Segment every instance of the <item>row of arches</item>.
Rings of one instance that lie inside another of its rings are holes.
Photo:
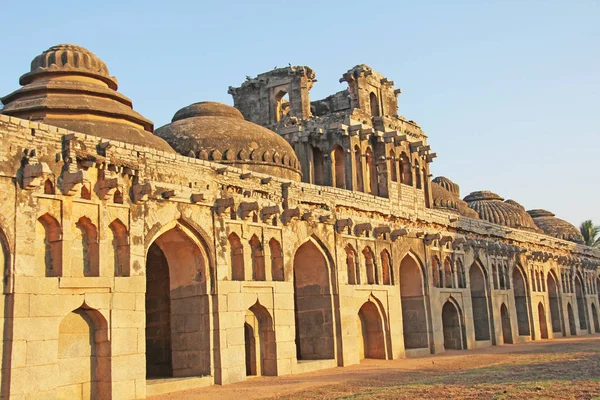
[[[385,249],[381,251],[379,256],[380,264],[377,263],[377,259],[371,248],[367,245],[362,251],[362,258],[364,261],[364,270],[356,251],[349,243],[345,248],[346,256],[347,276],[348,284],[353,285],[361,284],[361,282],[368,284],[374,284],[393,285],[393,275],[391,265],[391,257],[388,251]]]
[[[390,149],[382,158],[386,162],[376,163],[373,149],[369,145],[363,151],[359,145],[355,145],[348,153],[351,153],[351,158],[346,158],[346,152],[341,145],[334,145],[328,153],[317,146],[310,146],[311,158],[309,175],[311,183],[319,185],[329,185],[344,189],[350,189],[375,195],[381,195],[379,187],[379,172],[386,168],[389,180],[420,189],[426,189],[426,183],[428,175],[426,164],[422,165],[418,158],[411,160],[407,153],[402,150],[398,155],[394,149]],[[327,182],[326,165],[327,158],[331,160],[331,182]],[[348,161],[352,164],[351,168],[352,174],[348,173]]]
[[[462,260],[458,258],[454,260],[448,256],[444,259],[444,263],[441,265],[439,257],[433,256],[431,260],[431,273],[433,286],[437,288],[465,288],[466,283],[464,266]]]
[[[228,242],[230,250],[231,275],[231,280],[238,281],[250,280],[259,281],[263,281],[267,280],[265,256],[262,241],[254,234],[248,242],[250,248],[251,262],[251,280],[246,275],[244,246],[239,236],[233,231],[228,237]],[[281,245],[275,238],[271,238],[268,243],[271,277],[272,281],[285,281],[283,253]]]
[[[56,218],[47,213],[37,218],[35,232],[35,255],[36,275],[51,277],[63,276],[63,229]],[[100,276],[100,245],[98,228],[88,217],[82,216],[74,225],[73,231],[74,235],[69,254],[71,262],[71,275],[95,277]],[[111,246],[112,254],[108,254],[108,262],[112,262],[114,276],[130,276],[130,259],[129,236],[127,228],[119,219],[115,219],[108,226],[112,236]]]

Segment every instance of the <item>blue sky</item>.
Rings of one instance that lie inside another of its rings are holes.
[[[308,65],[315,69],[318,81],[311,92],[311,100],[320,99],[345,87],[337,81],[346,70],[364,62],[391,79],[404,91],[399,98],[400,114],[418,122],[429,136],[430,145],[439,155],[432,165],[433,175],[445,175],[460,184],[462,197],[475,190],[491,190],[506,198],[513,198],[528,208],[544,208],[575,224],[589,218],[600,224],[600,169],[597,158],[600,147],[600,2],[580,0],[568,1],[334,1],[310,2],[266,1],[56,1],[8,2],[2,6],[3,32],[0,41],[5,54],[0,69],[0,95],[4,95],[18,88],[18,77],[27,71],[32,58],[55,43],[74,43],[88,48],[106,62],[111,73],[119,79],[120,91],[133,100],[135,109],[161,126],[180,108],[195,101],[212,100],[233,104],[226,88],[241,84],[247,75],[253,76],[277,66]]]

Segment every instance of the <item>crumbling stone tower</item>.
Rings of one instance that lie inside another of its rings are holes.
[[[286,139],[293,146],[302,166],[303,182],[358,191],[389,199],[417,212],[431,206],[431,189],[429,164],[436,156],[427,144],[427,137],[416,123],[398,115],[397,95],[402,91],[394,88],[394,83],[367,66],[361,64],[345,72],[339,81],[348,83],[348,88],[321,100],[310,101],[309,92],[316,80],[314,71],[308,67],[287,67],[260,74],[255,78],[249,78],[238,88],[230,87],[229,93],[233,95],[235,107],[239,109],[246,119],[274,130]]]

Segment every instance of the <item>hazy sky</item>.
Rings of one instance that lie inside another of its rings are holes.
[[[133,100],[135,109],[154,121],[156,127],[166,124],[178,109],[196,101],[211,100],[233,104],[226,88],[241,84],[247,76],[289,65],[308,65],[316,70],[318,80],[310,95],[313,101],[345,88],[338,80],[344,72],[363,62],[394,81],[403,91],[399,98],[400,114],[418,122],[429,136],[429,143],[438,156],[432,165],[433,175],[445,175],[460,184],[462,197],[475,190],[491,190],[508,199],[513,198],[528,208],[544,208],[575,224],[590,218],[600,225],[600,169],[597,156],[600,148],[600,1],[397,1],[216,1],[29,1],[25,4],[13,0],[2,5],[0,96],[18,89],[18,77],[28,71],[31,59],[53,44],[74,43],[88,48],[106,62],[112,75],[118,77],[121,92]]]

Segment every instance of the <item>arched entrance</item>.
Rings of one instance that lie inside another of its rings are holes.
[[[415,259],[409,254],[405,256],[400,265],[400,289],[404,338],[404,344],[406,349],[410,349],[425,348],[429,347],[427,323],[427,315],[425,307],[425,301],[422,269]]]
[[[450,301],[446,301],[442,309],[442,317],[444,341],[444,348],[446,349],[463,350],[462,319],[457,305]]]
[[[560,309],[559,296],[556,278],[555,278],[553,273],[549,272],[547,276],[547,287],[549,300],[550,312],[552,331],[556,333],[562,333],[562,328]]]
[[[274,332],[272,319],[267,309],[257,302],[246,313],[244,325],[246,372],[247,376],[256,375],[277,376],[275,331]]]
[[[531,335],[529,319],[528,304],[528,295],[525,275],[521,269],[517,266],[513,270],[512,279],[513,277],[514,290],[513,290],[518,323],[518,332],[520,336],[529,336]]]
[[[201,376],[210,374],[209,307],[207,289],[207,280],[208,260],[205,246],[192,232],[183,225],[178,225],[160,235],[150,246],[147,255],[146,276],[146,369],[148,378],[179,376]],[[173,323],[171,315],[177,315],[178,320],[185,323]]]
[[[575,289],[577,304],[579,321],[579,325],[581,330],[587,330],[587,321],[586,314],[585,299],[584,297],[582,281],[578,273],[575,277]]]
[[[570,303],[568,303],[567,307],[569,323],[570,333],[574,337],[577,333],[575,322],[574,315],[572,307]]]
[[[382,319],[379,311],[376,305],[372,302],[368,300],[360,309],[358,313],[358,321],[359,347],[359,358],[362,359],[366,358],[385,359],[385,342]]]
[[[58,354],[59,375],[57,379],[56,399],[73,399],[76,400],[104,398],[110,398],[111,388],[110,345],[108,341],[108,332],[106,319],[97,311],[81,307],[67,315],[62,321],[59,327]]]
[[[484,271],[478,262],[472,264],[469,272],[470,282],[470,291],[471,295],[475,335],[475,340],[490,340],[490,326],[488,312],[488,306],[486,282]]]
[[[546,317],[545,309],[541,301],[538,305],[538,314],[540,329],[540,334],[542,339],[548,339],[548,329]]]
[[[503,302],[500,309],[502,329],[503,340],[504,344],[512,344],[513,342],[512,334],[511,323],[507,307]]]
[[[597,310],[595,304],[592,303],[591,308],[592,316],[594,324],[594,329],[595,333],[600,333],[600,324],[598,315]]]
[[[295,320],[297,359],[301,360],[320,359],[334,359],[334,352],[333,316],[329,274],[329,266],[324,254],[317,246],[313,240],[309,240],[299,247],[294,258],[294,280]]]

